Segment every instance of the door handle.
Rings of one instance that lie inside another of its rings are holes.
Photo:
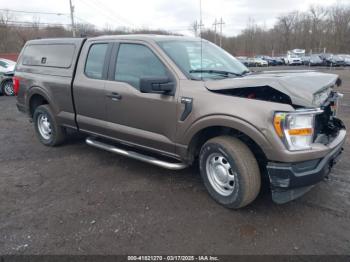
[[[122,96],[119,94],[115,92],[111,92],[113,93],[107,95],[107,97],[111,98],[113,101],[118,101],[122,99]]]

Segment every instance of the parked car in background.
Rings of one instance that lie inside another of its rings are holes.
[[[319,55],[315,54],[314,54],[312,55],[311,55],[307,64],[307,65],[312,66],[320,66],[324,64],[322,59],[321,59]]]
[[[13,83],[12,78],[14,74],[14,70],[16,65],[16,62],[6,59],[4,59],[0,58],[0,95],[14,96]]]
[[[285,63],[284,64],[284,59],[281,57],[274,57],[274,58],[276,61],[277,65],[284,65]]]
[[[325,65],[330,66],[344,66],[345,64],[345,63],[343,58],[337,55],[331,54],[326,56],[325,55],[324,61]]]
[[[302,63],[304,65],[309,65],[310,57],[311,56],[303,56],[305,57],[301,57]]]
[[[264,56],[264,58],[261,58],[268,62],[269,67],[270,66],[274,66],[278,65],[278,64],[275,58],[268,56]]]
[[[249,62],[247,57],[243,56],[236,57],[238,60],[246,66],[249,66]]]
[[[285,63],[288,65],[302,65],[302,61],[301,58],[296,55],[292,54],[288,54],[286,58],[285,59]]]
[[[261,67],[266,67],[268,66],[268,62],[262,59],[263,58],[259,58],[255,57],[257,58],[249,58],[249,62],[250,66]]]
[[[16,62],[15,62],[11,60],[0,58],[0,73],[2,73],[13,72],[16,65]]]
[[[337,56],[341,57],[344,61],[344,65],[349,66],[350,66],[350,55],[348,54],[340,54]]]

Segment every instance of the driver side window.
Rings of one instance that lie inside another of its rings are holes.
[[[134,87],[140,90],[140,80],[145,77],[150,78],[167,77],[168,75],[166,67],[162,63],[156,55],[147,47],[143,45],[139,44],[120,44],[117,58],[116,63],[116,69],[115,73],[114,80],[128,83]]]

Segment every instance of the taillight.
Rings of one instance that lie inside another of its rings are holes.
[[[19,90],[20,86],[20,81],[18,80],[21,80],[17,77],[13,77],[13,86],[14,94],[17,95],[18,95]]]

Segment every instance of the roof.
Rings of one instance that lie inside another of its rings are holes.
[[[200,38],[191,37],[183,36],[165,35],[145,34],[131,34],[129,35],[109,35],[101,36],[90,38],[90,40],[118,40],[132,40],[151,41],[155,41],[155,42],[159,41],[180,40],[189,41],[193,41],[197,40],[200,41]]]

